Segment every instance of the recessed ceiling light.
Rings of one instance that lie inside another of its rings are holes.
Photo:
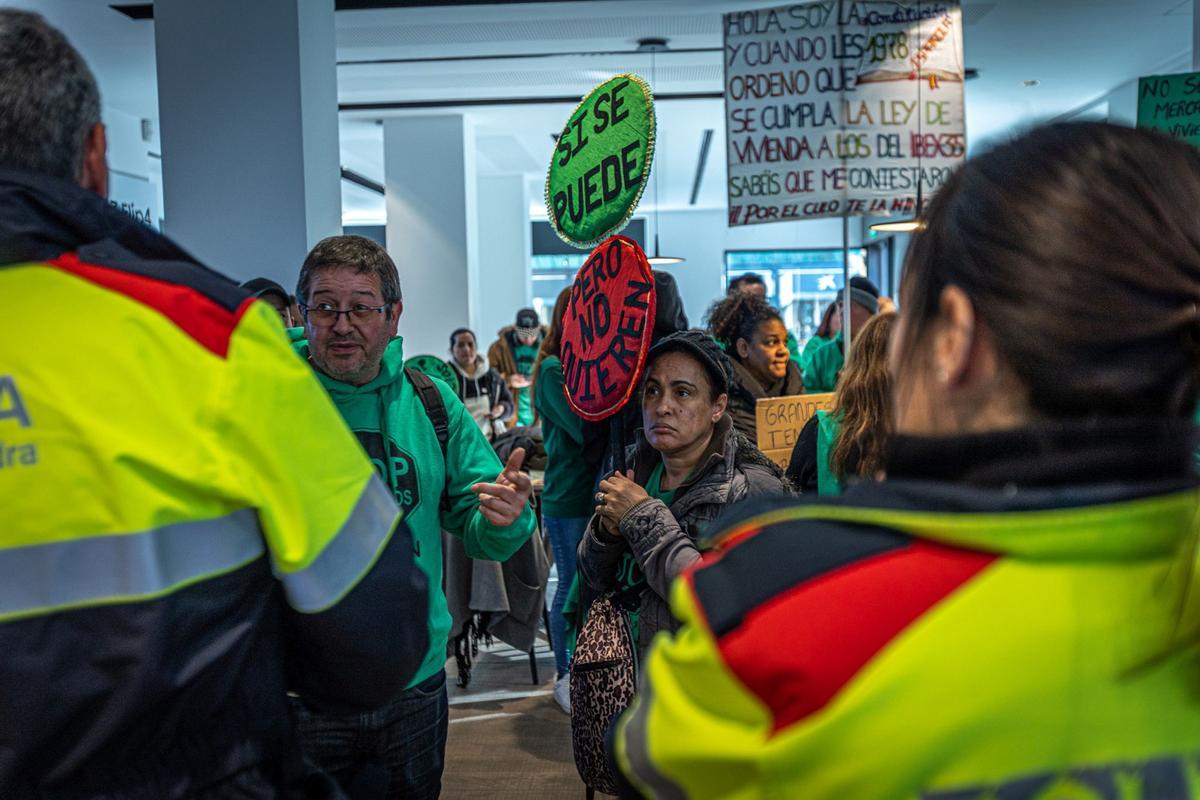
[[[1036,79],[1029,79],[1023,81],[1023,87],[1029,88],[1036,87],[1040,85],[1040,81]]]

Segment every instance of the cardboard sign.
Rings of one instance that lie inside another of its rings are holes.
[[[545,197],[549,221],[560,237],[575,247],[591,247],[624,227],[637,206],[648,180],[653,159],[656,124],[652,95],[648,85],[635,74],[622,74],[609,79],[592,90],[572,113],[558,138],[547,175]]]
[[[917,186],[922,187],[922,203],[931,198],[965,156],[964,78],[962,15],[958,0],[929,0],[923,4],[877,0],[823,0],[758,10],[736,11],[724,15],[725,91],[727,125],[728,225],[733,226],[844,215],[911,216],[916,210]]]
[[[444,382],[457,394],[459,385],[454,368],[444,360],[432,355],[418,355],[405,359],[405,366],[410,367],[431,377],[436,378]]]
[[[1200,73],[1152,76],[1140,78],[1138,84],[1137,127],[1158,130],[1196,146],[1200,146]]]
[[[568,403],[579,416],[590,421],[603,420],[619,411],[634,393],[646,359],[654,322],[656,303],[655,281],[645,254],[635,242],[623,236],[614,236],[597,246],[577,273],[563,320],[561,355]]]
[[[828,411],[833,408],[835,393],[822,393],[758,399],[756,407],[757,437],[757,446],[770,459],[786,469],[796,442],[803,427],[819,410]]]

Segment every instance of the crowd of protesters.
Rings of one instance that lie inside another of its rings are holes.
[[[1200,505],[1193,420],[1200,394],[1200,154],[1160,135],[1092,123],[1042,126],[965,163],[932,200],[906,257],[898,308],[861,275],[824,309],[815,335],[799,346],[757,274],[736,277],[693,329],[671,275],[656,271],[657,305],[643,377],[623,414],[624,441],[577,415],[565,395],[562,350],[569,288],[558,295],[547,319],[524,307],[486,350],[468,327],[448,331],[447,381],[414,368],[404,354],[402,276],[384,247],[358,235],[326,238],[295,266],[295,295],[265,277],[236,285],[105,203],[108,175],[97,85],[79,53],[37,14],[0,9],[0,439],[20,460],[0,463],[0,798],[438,797],[449,729],[445,660],[452,633],[443,575],[443,531],[476,560],[507,561],[542,530],[555,560],[559,585],[549,605],[557,703],[577,722],[600,722],[612,780],[625,796],[985,797],[1136,787],[1139,797],[1188,797],[1200,738],[1200,640],[1195,563]],[[618,599],[639,680],[635,697],[611,719],[593,720],[595,694],[572,690],[573,647],[597,598]],[[759,400],[830,391],[833,403],[800,424],[786,472],[755,445]],[[536,492],[526,455],[541,446],[546,465]],[[516,429],[528,444],[497,454],[498,440]]]

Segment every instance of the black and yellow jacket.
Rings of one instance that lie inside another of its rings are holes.
[[[975,799],[1013,797],[1197,798],[1200,784],[1200,600],[1196,564],[1200,494],[1191,466],[1192,431],[1189,424],[1138,420],[1108,424],[1033,427],[1014,432],[949,440],[897,440],[885,484],[859,484],[840,498],[753,504],[724,526],[722,544],[673,587],[673,607],[684,623],[676,636],[658,638],[645,664],[640,694],[615,729],[615,757],[634,790],[654,797]]]
[[[69,182],[5,170],[0,173],[0,710],[0,798],[180,798],[198,796],[297,797],[303,775],[287,714],[288,688],[331,710],[364,710],[381,705],[402,689],[426,652],[426,584],[393,501],[307,365],[292,353],[275,312],[170,243]]]

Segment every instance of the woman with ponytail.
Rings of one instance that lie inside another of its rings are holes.
[[[1192,460],[1200,381],[1200,152],[1157,133],[1092,123],[1067,123],[1035,129],[963,164],[932,197],[907,253],[890,353],[895,425],[884,461],[886,479],[850,485],[841,496],[808,502],[748,500],[711,534],[717,552],[692,569],[671,595],[682,626],[673,637],[661,636],[643,663],[638,700],[614,727],[615,762],[641,793],[661,797],[945,798],[1086,796],[1193,797],[1200,740],[1200,486]]]
[[[804,493],[839,494],[849,481],[874,479],[884,468],[883,458],[888,438],[892,428],[892,382],[887,363],[888,344],[896,317],[893,311],[871,317],[854,343],[854,358],[838,379],[833,410],[818,411],[801,430],[791,456],[786,475],[795,488]]]

